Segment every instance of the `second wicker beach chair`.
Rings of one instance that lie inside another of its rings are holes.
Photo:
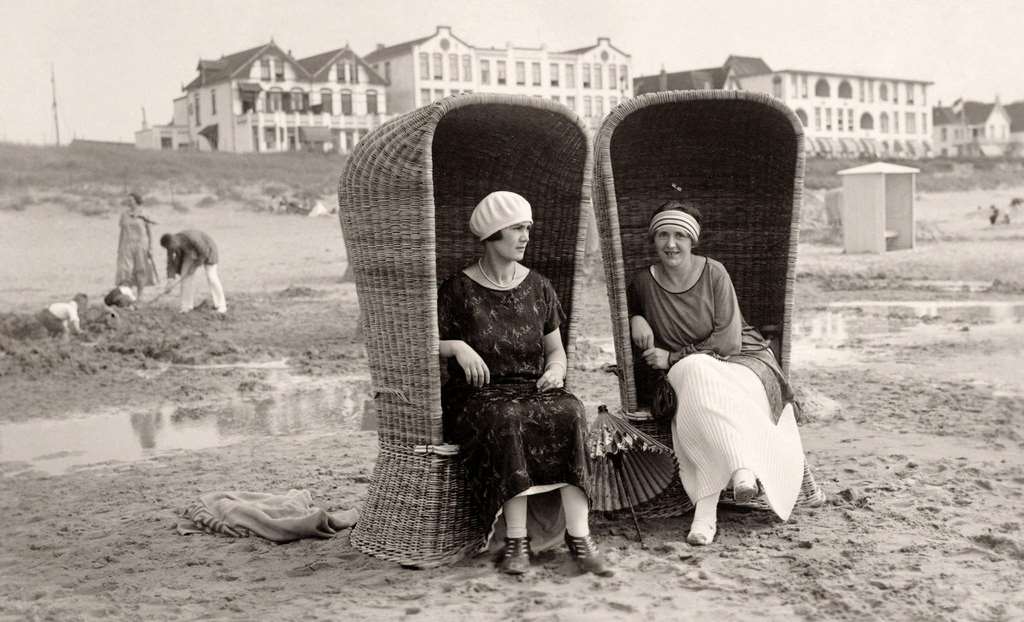
[[[381,558],[419,567],[447,563],[480,546],[485,533],[470,505],[456,447],[443,444],[436,294],[439,283],[478,256],[480,244],[468,233],[468,219],[476,203],[494,189],[518,192],[531,202],[536,225],[523,263],[549,277],[570,320],[563,336],[572,369],[579,305],[574,305],[580,286],[577,267],[583,259],[592,157],[587,136],[577,117],[559,104],[536,98],[482,94],[450,97],[397,118],[367,136],[355,149],[340,179],[339,202],[341,224],[358,294],[377,410],[380,450],[362,517],[351,537],[354,547]]]
[[[788,374],[794,277],[803,182],[803,136],[800,121],[786,106],[766,95],[737,91],[678,91],[647,94],[624,102],[607,116],[595,140],[594,203],[600,234],[612,319],[622,404],[628,416],[640,427],[671,445],[671,435],[649,422],[650,395],[638,389],[648,383],[634,367],[625,290],[630,276],[653,261],[647,234],[648,219],[657,207],[669,199],[694,200],[701,204],[707,236],[701,239],[700,252],[724,263],[734,282],[744,318],[770,339],[784,371]],[[682,514],[692,507],[677,479],[663,494],[639,508],[639,513],[651,517]],[[825,498],[807,467],[799,505],[819,505]]]

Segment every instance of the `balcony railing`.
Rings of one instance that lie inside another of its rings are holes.
[[[236,125],[255,126],[274,126],[283,127],[318,126],[342,129],[373,129],[389,119],[389,115],[374,114],[360,115],[346,115],[326,113],[298,112],[247,112],[236,116]]]

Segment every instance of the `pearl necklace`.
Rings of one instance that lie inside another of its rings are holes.
[[[482,259],[478,259],[478,267],[482,275],[486,280],[488,282],[496,288],[501,289],[509,289],[516,283],[518,264],[514,262],[513,273],[511,281],[507,284],[501,284],[490,278],[484,269],[482,262]]]

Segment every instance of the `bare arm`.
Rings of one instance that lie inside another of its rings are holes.
[[[537,386],[541,391],[563,387],[567,369],[567,357],[562,344],[560,329],[557,328],[544,336],[543,341],[545,352],[545,371],[537,382]]]
[[[490,372],[485,362],[475,350],[464,341],[460,340],[440,340],[439,345],[440,356],[446,359],[455,357],[465,374],[466,381],[473,386],[480,387],[490,382]]]

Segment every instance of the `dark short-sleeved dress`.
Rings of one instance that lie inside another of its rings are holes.
[[[489,368],[492,382],[480,388],[470,386],[454,356],[448,363],[448,380],[442,390],[445,438],[460,446],[460,456],[466,471],[470,493],[485,525],[493,526],[503,503],[533,487],[567,483],[587,491],[587,466],[584,442],[586,423],[583,406],[575,396],[562,389],[539,392],[535,385],[545,369],[543,336],[560,327],[565,317],[550,281],[532,270],[517,288],[503,291],[485,288],[461,272],[448,279],[441,285],[437,299],[440,340],[463,340],[481,356]],[[560,503],[531,498],[528,528],[533,536],[532,523],[536,520],[551,527],[559,518],[539,515],[545,506],[560,514]]]

